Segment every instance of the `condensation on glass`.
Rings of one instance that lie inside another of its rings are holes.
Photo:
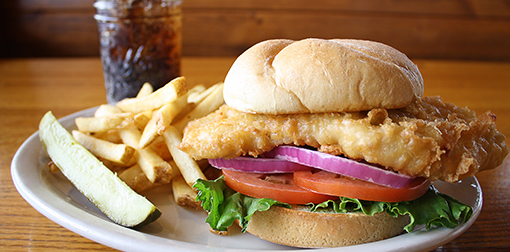
[[[156,89],[164,85],[174,78],[181,75],[182,23],[181,0],[96,0],[94,4],[96,11],[95,19],[98,25],[100,44],[100,51],[104,73],[107,101],[112,104],[126,97],[134,97],[144,83],[148,82]]]

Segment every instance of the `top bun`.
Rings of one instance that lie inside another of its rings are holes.
[[[235,109],[246,112],[269,114],[280,114],[363,111],[375,108],[393,109],[407,106],[417,97],[422,97],[424,88],[423,79],[417,67],[406,55],[391,47],[377,42],[358,40],[334,39],[330,40],[316,39],[306,39],[298,41],[280,39],[263,41],[250,48],[237,58],[225,78],[224,95],[225,102]]]

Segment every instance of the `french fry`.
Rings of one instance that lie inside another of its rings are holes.
[[[206,178],[202,171],[195,160],[194,160],[186,153],[177,148],[177,147],[181,142],[182,137],[175,127],[169,126],[163,134],[163,138],[165,142],[168,147],[173,159],[180,171],[187,184],[191,187],[197,179],[206,179]]]
[[[160,156],[163,160],[170,160],[173,158],[172,157],[167,146],[164,141],[164,139],[160,136],[158,136],[148,148],[149,148],[153,149],[156,154]]]
[[[156,183],[168,183],[172,180],[171,173],[172,167],[151,149],[147,148],[145,149],[140,149],[135,155],[137,162],[144,171],[149,170],[149,169],[153,171],[153,179],[152,181],[147,177],[151,182]]]
[[[94,133],[92,136],[99,139],[113,143],[119,144],[123,142],[122,141],[120,138],[118,130],[108,130],[110,131]]]
[[[194,103],[188,103],[185,107],[181,109],[180,113],[176,115],[173,119],[171,123],[175,124],[188,115],[196,106],[196,104]]]
[[[130,187],[135,191],[139,193],[141,192],[155,187],[161,185],[161,183],[156,183],[150,182],[147,178],[145,174],[138,164],[137,164],[133,166],[119,173],[118,172],[118,177],[122,180]]]
[[[145,126],[140,139],[139,146],[140,149],[146,148],[148,146],[159,136],[158,133],[158,128],[157,123],[158,119],[154,114],[159,110],[157,110],[153,112],[153,116],[151,118],[147,123]]]
[[[147,110],[152,110],[157,109],[166,104],[174,101],[178,98],[187,93],[187,88],[184,77],[179,77],[174,79],[164,86],[157,90],[146,96],[141,97],[137,98],[126,98],[120,101],[115,105],[126,112],[138,113]]]
[[[197,103],[196,100],[198,96],[199,96],[207,90],[205,86],[201,84],[197,85],[196,85],[187,91],[189,92],[187,93],[188,97],[187,96],[188,103]]]
[[[102,117],[109,116],[113,114],[117,114],[122,113],[122,110],[121,110],[117,107],[113,105],[107,104],[103,104],[102,106],[101,104],[95,112],[94,117]]]
[[[153,111],[151,110],[147,110],[136,114],[134,116],[135,125],[140,129],[144,129],[152,117]]]
[[[99,139],[83,133],[74,129],[72,132],[73,137],[92,153],[96,156],[100,157],[113,162],[122,164],[126,164],[130,161],[134,154],[135,149],[127,145],[123,144],[117,144]]]
[[[189,93],[188,98],[188,102],[191,103],[199,103],[209,95],[220,85],[222,85],[221,81],[220,83],[215,84],[206,89],[205,88],[204,86],[198,85],[192,88]]]
[[[181,174],[179,174],[172,179],[172,187],[174,199],[175,201],[178,205],[186,207],[195,209],[199,209],[201,207],[199,202],[194,201],[196,200],[197,193],[188,185],[184,179]]]
[[[140,131],[135,129],[124,129],[120,131],[120,136],[124,143],[136,149],[135,157],[138,163],[150,182],[157,183],[168,183],[171,179],[172,171],[172,167],[152,150],[151,148],[146,148],[142,149],[138,148],[141,135]]]
[[[147,96],[153,92],[153,86],[149,83],[147,82],[143,84],[136,97],[136,98],[140,98],[146,96]]]
[[[188,95],[187,99],[188,103],[181,110],[172,120],[172,122],[177,122],[183,118],[191,111],[196,107],[196,103],[197,103],[203,100],[204,96],[204,94],[210,94],[209,90],[213,91],[212,90],[211,88],[207,89],[202,85],[197,85],[188,91]]]
[[[75,119],[75,123],[79,131],[86,133],[103,132],[110,130],[129,128],[134,126],[134,121],[133,114],[129,113],[122,113],[118,114],[113,114],[108,116],[96,117],[79,117]]]
[[[186,107],[190,104],[186,102],[188,97],[184,96],[171,103],[170,103],[162,107],[152,115],[156,118],[156,122],[158,130],[158,134],[162,134],[171,123],[175,117],[176,116]]]
[[[151,144],[158,136],[164,132],[165,128],[169,126],[175,116],[188,104],[186,95],[179,97],[176,101],[167,104],[158,109],[153,112],[152,117],[147,123],[142,133],[140,141],[140,148],[144,148]]]
[[[176,128],[178,132],[182,132],[185,127],[189,122],[193,120],[204,116],[214,111],[220,107],[224,103],[223,94],[223,83],[222,83],[215,87],[213,91],[203,100],[190,112],[176,123],[171,125]]]
[[[116,173],[120,172],[132,166],[137,164],[137,163],[134,157],[124,164],[113,162],[100,157],[95,156],[103,163],[103,164],[113,172]]]
[[[200,209],[200,202],[195,201],[197,195],[196,191],[189,186],[180,173],[179,169],[174,168],[172,178],[172,187],[174,199],[178,205],[190,208],[196,209]],[[171,165],[176,165],[172,160]]]

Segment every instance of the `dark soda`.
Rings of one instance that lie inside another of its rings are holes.
[[[95,18],[98,24],[100,43],[100,51],[104,73],[106,91],[108,103],[113,104],[127,97],[135,97],[143,84],[148,82],[156,89],[164,85],[173,79],[181,75],[182,22],[182,15],[179,1],[171,0],[156,0],[152,1],[146,0],[97,0],[94,5],[97,11]]]

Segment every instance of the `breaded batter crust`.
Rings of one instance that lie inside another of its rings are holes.
[[[387,110],[383,109],[373,109],[366,112],[277,115],[249,114],[232,109],[225,105],[213,113],[190,123],[185,130],[183,140],[179,148],[198,160],[208,158],[233,158],[246,155],[257,156],[280,145],[290,144],[315,147],[320,151],[336,155],[343,155],[353,159],[374,163],[403,174],[426,177],[432,180],[440,179],[449,182],[456,182],[483,170],[497,168],[508,153],[504,135],[497,131],[495,123],[496,118],[493,113],[487,112],[477,117],[473,111],[444,102],[438,97],[425,97],[418,99],[409,106],[402,109]]]

